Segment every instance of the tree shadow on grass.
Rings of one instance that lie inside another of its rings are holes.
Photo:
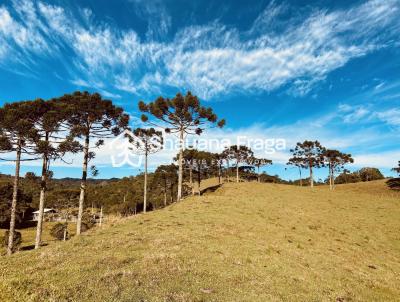
[[[24,246],[19,249],[21,251],[26,251],[33,250],[35,247],[35,245],[26,245],[28,246]],[[45,243],[43,243],[39,246],[44,247],[42,246],[46,246],[49,244]]]

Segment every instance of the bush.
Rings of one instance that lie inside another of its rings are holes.
[[[66,239],[70,238],[69,237],[68,231],[67,227],[67,224],[65,223],[57,223],[51,228],[50,233],[53,238],[60,240],[64,240],[64,233],[66,236]],[[65,233],[66,231],[66,234]]]
[[[335,178],[335,183],[338,184],[354,183],[362,181],[358,172],[349,173],[343,172]]]
[[[82,220],[81,231],[84,232],[92,228],[96,223],[95,219],[93,217],[90,213],[83,213],[82,218]]]
[[[13,252],[17,251],[19,248],[22,242],[22,236],[20,232],[15,231],[14,233],[14,237],[13,239],[14,243],[13,248]],[[3,244],[3,246],[7,247],[8,246],[9,238],[9,230],[5,231],[5,234],[2,240]]]
[[[384,177],[378,168],[372,168],[366,167],[364,168],[363,168],[358,171],[350,173],[349,171],[345,171],[336,177],[335,182],[337,184],[351,183],[362,182],[377,180],[384,179]]]
[[[387,184],[389,188],[396,190],[400,190],[400,178],[391,178],[393,179],[389,179],[386,183]]]
[[[272,176],[273,175],[269,175],[264,172],[260,176],[260,182],[271,183],[283,183],[282,179],[280,179],[278,175]],[[303,184],[304,184],[309,180],[303,180]]]
[[[10,222],[11,212],[11,204],[12,200],[13,188],[12,184],[8,183],[4,184],[0,184],[0,227],[8,228]],[[28,222],[33,211],[30,205],[32,201],[32,196],[25,194],[20,188],[18,191],[18,201],[16,211],[16,227],[19,227]]]
[[[378,168],[371,168],[365,167],[367,168],[362,168],[359,172],[360,177],[362,181],[368,181],[384,179],[384,177]]]

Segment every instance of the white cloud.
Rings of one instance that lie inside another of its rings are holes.
[[[390,126],[400,126],[400,109],[396,108],[384,109],[372,108],[371,105],[359,105],[339,104],[338,109],[343,121],[346,123],[354,123],[373,122],[378,120]]]
[[[137,92],[137,88],[135,87],[135,83],[128,77],[130,76],[116,76],[116,85],[115,83],[116,88],[122,91],[130,92],[131,93],[135,93]]]
[[[108,24],[93,23],[93,11],[82,8],[80,18],[58,6],[24,0],[14,2],[14,9],[20,18],[16,19],[11,16],[9,7],[0,7],[0,41],[6,41],[8,47],[0,46],[0,60],[5,57],[6,52],[12,52],[22,61],[25,53],[41,56],[62,56],[61,49],[69,49],[75,54],[72,60],[75,70],[70,72],[73,79],[78,73],[81,79],[91,84],[98,83],[94,88],[116,89],[133,93],[158,92],[163,85],[192,90],[201,97],[207,99],[233,91],[269,91],[289,85],[289,92],[299,95],[307,94],[332,71],[344,65],[351,59],[362,56],[386,45],[395,39],[399,32],[398,18],[400,17],[398,0],[372,0],[347,10],[327,11],[316,11],[302,20],[286,20],[286,27],[278,33],[272,25],[288,7],[271,3],[254,22],[250,31],[242,32],[215,22],[207,25],[187,27],[178,31],[173,40],[160,42],[158,38],[170,31],[171,20],[164,6],[136,0],[132,2],[140,8],[144,18],[155,19],[156,23],[150,23],[146,41],[142,40],[134,30],[122,30]],[[24,65],[33,64],[31,60]]]
[[[400,126],[400,109],[396,108],[395,108],[384,111],[374,113],[379,119],[390,125],[396,126]]]
[[[343,116],[343,121],[346,123],[356,123],[367,116],[370,113],[368,109],[362,106],[358,106],[360,107],[355,108],[350,112]]]
[[[58,34],[69,37],[73,34],[74,25],[69,18],[68,18],[64,9],[58,6],[45,4],[39,1],[38,6],[40,13],[45,19],[48,25],[46,32],[52,34],[50,35]]]
[[[392,151],[377,153],[356,155],[354,158],[356,166],[361,167],[369,166],[383,168],[391,168],[395,167],[397,162],[400,157],[400,150],[396,150],[398,151]]]
[[[16,47],[20,49],[24,55],[28,56],[32,52],[36,54],[41,54],[48,55],[51,51],[45,38],[40,31],[46,31],[46,28],[37,17],[35,8],[32,2],[28,1],[13,1],[13,4],[16,9],[17,14],[20,18],[20,21],[12,17],[8,9],[4,7],[0,7],[0,35],[9,46],[9,49]],[[19,57],[19,61],[23,59]]]

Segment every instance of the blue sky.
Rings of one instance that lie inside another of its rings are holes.
[[[363,166],[377,166],[388,175],[400,158],[400,0],[346,1],[193,1],[130,0],[55,1],[7,0],[0,3],[0,103],[30,99],[55,97],[76,90],[97,91],[124,107],[133,117],[138,116],[137,103],[140,99],[150,101],[160,95],[172,96],[177,92],[191,90],[229,122],[223,131],[210,131],[206,137],[234,137],[242,135],[255,138],[285,138],[287,143],[287,150],[266,156],[274,159],[275,165],[266,169],[270,173],[277,173],[286,178],[295,178],[296,170],[285,170],[284,164],[289,156],[288,150],[297,142],[306,139],[319,139],[323,145],[351,153],[356,159],[353,170]],[[107,150],[100,150],[96,163],[100,168],[100,177],[119,177],[138,172],[128,166],[112,168]],[[57,177],[80,175],[78,159],[69,167],[55,163],[54,168]],[[152,167],[166,161],[169,155],[161,153],[152,160]],[[23,166],[23,172],[39,169],[35,163]],[[3,163],[1,167],[4,173],[12,173],[12,166]],[[326,171],[320,170],[316,177],[325,177]]]

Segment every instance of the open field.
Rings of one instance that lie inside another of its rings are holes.
[[[397,301],[400,296],[400,193],[387,190],[383,181],[338,186],[333,193],[324,185],[313,190],[293,186],[255,183],[226,184],[216,192],[201,196],[192,197],[164,209],[130,218],[89,231],[84,235],[66,242],[52,242],[38,251],[25,251],[0,259],[0,301]]]

